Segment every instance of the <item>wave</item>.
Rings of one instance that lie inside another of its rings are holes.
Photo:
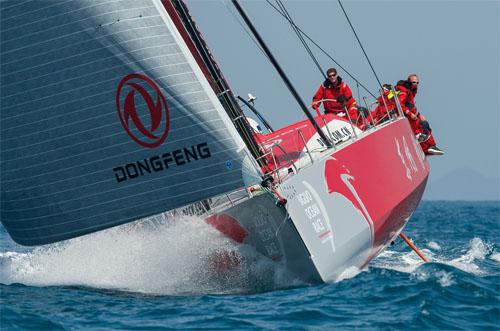
[[[427,244],[427,248],[422,249],[421,252],[428,258],[431,263],[435,263],[450,266],[470,274],[478,276],[487,276],[488,272],[479,263],[489,257],[493,260],[498,262],[499,258],[492,245],[484,242],[479,237],[475,237],[469,241],[465,249],[465,253],[455,258],[446,255],[446,253],[437,242],[431,241]],[[424,264],[417,254],[409,249],[403,252],[388,249],[383,252],[372,262],[371,266],[377,268],[388,269],[406,273],[415,273],[418,268]],[[439,271],[439,277],[441,285],[448,286],[452,284],[449,272]],[[424,280],[427,276],[421,274],[418,278]]]
[[[252,293],[306,285],[286,271],[281,265],[262,256],[251,247],[235,243],[197,217],[183,217],[174,221],[160,218],[151,218],[56,244],[44,246],[27,251],[11,251],[0,253],[0,283],[5,284],[19,283],[30,286],[80,286],[163,295],[200,294]],[[373,269],[386,269],[413,274],[417,280],[427,280],[432,274],[442,286],[453,285],[453,271],[435,268],[418,271],[424,262],[412,251],[400,244],[385,250],[364,269],[348,268],[336,279],[335,283],[354,278]],[[440,246],[448,246],[435,240],[427,242],[422,252],[434,263],[450,266],[478,276],[489,275],[481,262],[488,258],[495,263],[500,263],[500,255],[493,247],[476,236],[465,246],[449,251]],[[453,256],[458,251],[459,256]]]
[[[184,217],[174,221],[148,219],[114,228],[56,244],[43,246],[28,252],[8,252],[0,253],[0,283],[7,284],[19,283],[32,286],[64,286],[71,285],[120,290],[162,295],[194,294],[199,293],[230,293],[249,292],[296,286],[300,283],[277,264],[259,254],[250,247],[236,244],[200,219],[195,217]]]

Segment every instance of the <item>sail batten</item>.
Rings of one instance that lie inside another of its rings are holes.
[[[39,120],[22,124],[22,120],[27,116],[24,115],[30,113],[30,117],[40,114],[40,121],[43,121],[55,119],[60,120],[60,117],[68,118],[68,121],[74,121],[66,115],[78,115],[79,112],[98,109],[103,106],[113,106],[115,101],[109,101],[101,103],[102,104],[93,105],[61,115],[59,111],[55,117],[49,117],[45,116],[47,111],[51,111],[56,112],[55,107],[61,107],[68,106],[75,102],[81,101],[92,98],[91,96],[83,98],[75,99],[70,102],[67,102],[34,110],[34,111],[24,113],[5,118],[5,120],[11,120],[18,117],[21,124],[17,125],[14,123],[8,123],[7,125],[3,125],[0,132],[4,133],[10,130],[19,130],[23,126],[31,124],[37,124]],[[181,106],[185,107],[194,105],[198,103],[210,102],[210,99],[189,102]],[[110,94],[110,90],[102,93],[94,94],[93,97]],[[171,87],[176,87],[187,84],[193,84],[191,82],[175,84]],[[182,114],[176,116],[191,117],[196,116],[193,114]],[[96,112],[96,116],[103,116],[97,114]],[[4,123],[4,119],[2,116],[2,120]],[[31,131],[37,131],[36,129]],[[168,78],[166,77],[160,77],[163,78]],[[202,113],[203,111],[197,112]]]
[[[66,148],[69,149],[93,141],[99,140],[102,138],[96,138],[90,139],[83,143],[80,139],[76,140],[74,144],[68,144],[66,140],[64,142],[61,146],[51,150],[41,152],[38,154],[33,154],[27,155],[23,153],[21,157],[9,159],[3,159],[0,164],[12,161],[15,161],[25,159],[30,159],[33,157],[42,155],[62,149]],[[22,145],[16,148],[8,149],[3,152],[7,153],[12,150],[18,150],[23,147],[30,148],[34,145],[39,144],[44,144],[61,139],[66,139],[72,136],[72,134],[65,136],[59,136],[55,138],[44,139],[42,134],[49,134],[53,132],[53,130],[42,131],[38,133],[42,136],[37,136],[38,143]],[[103,125],[105,126],[93,127],[83,131],[82,132],[94,134],[98,134],[102,130],[108,130],[112,125]],[[195,124],[182,126],[170,132],[174,132],[184,130],[189,130],[198,126]],[[223,122],[219,118],[206,121],[206,122],[214,124],[216,122],[221,123],[220,129],[224,130]],[[14,141],[21,138],[25,138],[31,135],[26,135],[8,139],[4,139],[7,144],[10,140]],[[69,125],[75,126],[81,123],[73,123],[55,129],[65,128]],[[110,137],[121,134],[121,131],[116,133],[106,137]],[[217,126],[213,126],[215,132],[219,129]],[[215,112],[215,109],[211,110]]]
[[[20,62],[28,60],[36,60],[36,58],[53,58],[57,61],[61,61],[60,52],[70,52],[77,47],[79,50],[85,49],[84,45],[92,46],[92,43],[88,41],[83,42],[77,41],[76,43],[68,45],[58,50],[51,49],[46,52],[38,53],[31,56],[16,58],[10,62],[6,61],[2,61],[2,65],[7,67],[8,66]],[[132,51],[130,52],[140,52],[152,48],[166,47],[176,45],[175,41],[173,41],[166,43],[163,35],[158,35],[156,36],[151,36],[143,38],[139,38],[140,40],[151,39],[151,42],[155,42],[155,45]],[[66,70],[72,70],[64,67],[63,68],[41,75],[35,77],[31,76],[23,81],[21,82],[7,82],[6,87],[17,84],[25,84],[30,81],[35,81],[39,79],[54,73],[60,73]],[[98,63],[104,60],[113,59],[112,55],[97,59],[87,63],[82,64],[79,66],[85,66],[91,63]],[[79,55],[85,54],[90,56],[92,52],[98,52],[99,50],[91,49],[84,52],[80,52]],[[176,56],[182,53],[172,53],[174,54],[160,55],[161,56]],[[134,42],[138,39],[132,39],[125,42]],[[154,26],[150,27],[143,27],[146,29],[159,26]],[[18,72],[23,72],[26,70],[21,70]],[[158,39],[157,41],[152,39]],[[76,57],[78,55],[72,55]],[[77,68],[78,66],[73,67]]]
[[[120,66],[110,67],[112,68],[107,67],[101,71],[95,71],[91,73],[72,78],[72,80],[76,80],[91,76],[95,78],[95,75],[103,73],[104,75],[108,71],[112,71]],[[37,87],[31,89],[32,92],[35,93],[40,90],[49,89],[57,86],[66,81],[61,82],[56,82],[42,86],[39,86],[39,84],[36,84]],[[23,92],[19,92],[11,94],[5,93],[4,97],[7,103],[9,99],[15,97],[18,95],[23,95]],[[152,69],[158,69],[170,66],[170,67],[178,65],[187,65],[189,62],[178,63],[165,65],[157,67],[153,67]],[[143,58],[143,60],[150,60],[163,58],[163,55],[158,55],[148,58]],[[167,46],[168,44],[163,45],[158,45],[150,48],[155,48],[160,49],[164,46]],[[37,102],[43,100],[43,98],[39,99],[34,99],[28,102]],[[80,88],[86,87],[90,87],[96,84],[96,83],[85,86],[81,86]],[[58,72],[52,72],[46,75],[52,75]],[[17,107],[23,103],[14,105]],[[134,63],[136,61],[131,61],[130,64]],[[66,93],[73,92],[69,90]],[[159,78],[165,78],[164,76]],[[40,77],[34,78],[39,79]],[[104,82],[98,82],[101,83],[106,83]],[[109,80],[116,79],[113,78]],[[184,72],[188,73],[189,71]],[[48,96],[43,97],[47,98]]]
[[[4,190],[5,193],[12,192],[21,192],[34,187],[49,185],[56,183],[60,185],[61,181],[67,181],[70,183],[76,179],[87,175],[76,176],[69,178],[69,176],[64,176],[64,174],[57,174],[57,170],[53,172],[43,174],[10,181],[3,181],[4,184],[8,184],[15,186],[23,186],[23,189],[11,190]],[[109,171],[101,170],[102,171],[91,172],[90,174],[94,176],[98,176],[102,175],[106,176],[106,180],[96,181],[96,184],[99,183],[101,184],[105,182],[113,181],[116,179],[107,175]],[[171,176],[188,175],[195,170],[190,170],[188,171],[178,171],[171,175],[165,175],[157,180],[163,180],[167,179]],[[74,167],[73,169],[69,168],[63,170],[71,173],[75,170],[75,172],[79,172],[84,169],[74,169],[76,168],[89,168],[92,164],[88,163],[86,164],[80,164]],[[53,175],[58,175],[67,179],[52,182],[48,181],[50,180],[45,180],[45,176],[48,174]],[[44,183],[39,185],[33,186],[28,184],[38,180]],[[215,165],[209,164],[200,168],[195,171],[197,171],[204,169]],[[214,155],[226,153],[230,150],[221,150],[221,151],[214,153]],[[132,153],[125,154],[120,157],[128,156]],[[95,165],[95,168],[102,168],[98,165]],[[13,181],[17,183],[17,185],[13,185]],[[153,155],[154,157],[159,155]],[[81,188],[81,185],[78,187]]]
[[[7,104],[4,109],[7,111],[12,108],[16,109],[17,107],[22,106],[28,105],[31,103],[38,103],[57,96],[67,97],[63,94],[71,94],[82,88],[100,88],[101,85],[105,85],[111,81],[115,81],[118,77],[113,77],[106,81],[101,81],[97,83],[90,83],[86,85],[80,86],[72,90],[68,90],[60,93],[56,93],[49,96],[45,95],[39,98],[17,103],[16,100],[8,100],[9,96],[7,94],[4,100]],[[180,63],[163,65],[150,68],[155,70],[160,69],[171,68],[177,66],[185,66],[189,63],[185,62],[184,63]],[[174,72],[172,75],[157,77],[160,79],[173,77],[171,76],[175,75],[181,75],[190,74],[190,71],[185,68],[182,69],[187,71]],[[161,58],[161,56],[154,56],[156,57],[147,58],[143,59],[147,61],[157,58]],[[30,90],[34,93],[37,93],[38,88]],[[115,91],[114,89],[104,92],[106,93],[110,93]],[[74,78],[74,80],[80,79],[85,76]],[[22,92],[17,95],[23,96]],[[59,85],[62,82],[58,82]],[[195,91],[189,93],[195,93]],[[6,119],[10,119],[7,116]]]
[[[30,226],[27,230],[24,228],[14,228],[9,224],[8,220],[2,223],[11,231],[16,230],[20,233],[35,233],[35,235],[29,236],[20,235],[15,239],[22,244],[30,245],[29,242],[53,242],[72,238],[80,235],[94,232],[100,230],[106,229],[110,227],[123,224],[128,222],[115,223],[118,212],[112,211],[94,216],[97,220],[87,218],[77,219],[70,222],[63,223],[59,223],[53,226],[46,226],[36,227]],[[131,205],[132,209],[128,210],[136,220],[152,215],[148,212],[140,212],[144,209],[149,210],[151,205],[158,201],[152,201],[141,204]],[[67,230],[75,228],[69,223],[84,221],[89,224],[94,224],[94,225],[76,230]],[[217,185],[223,191],[227,186],[236,183],[234,182]],[[208,189],[205,188],[198,191],[194,191],[194,193],[207,193]],[[111,220],[109,221],[98,222],[96,221],[103,218]],[[45,235],[45,233],[55,233],[51,235]],[[183,195],[179,195],[174,198],[180,198]],[[196,202],[196,200],[188,201],[190,203]],[[60,229],[50,229],[51,227],[56,228]],[[16,226],[20,223],[16,221]]]
[[[162,188],[153,189],[143,193],[132,194],[124,198],[111,201],[101,202],[106,194],[114,193],[111,191],[107,191],[97,193],[87,196],[76,196],[73,198],[65,198],[64,203],[70,204],[73,202],[84,199],[88,200],[88,204],[73,210],[67,210],[67,213],[72,213],[87,209],[94,208],[109,203],[113,204],[117,202],[124,201],[131,199],[135,199],[142,196],[148,196],[160,193],[166,189]],[[44,206],[31,207],[27,207],[27,201],[36,199],[26,199],[21,203],[19,204],[20,208],[12,208],[14,209],[3,208],[4,215],[6,216],[5,220],[9,221],[9,214],[18,213],[34,214],[36,210],[45,211],[62,207],[63,209],[65,207],[60,202],[48,203],[44,204]],[[61,213],[56,211],[51,214],[43,215],[37,215],[23,218],[23,217],[18,218],[20,224],[24,221],[29,220],[40,219],[57,216],[61,216]],[[167,188],[171,190],[178,188],[183,185],[191,185],[200,181],[195,180],[190,181],[175,182]],[[214,180],[221,176],[223,176],[218,174],[204,178],[205,183]],[[190,194],[188,193],[179,194],[178,195],[170,194],[168,199],[162,198],[164,202],[170,199],[174,199],[185,194]],[[142,185],[152,184],[149,182],[139,184]],[[68,191],[60,194],[68,195]],[[71,220],[72,223],[77,220]],[[47,197],[39,197],[43,199]],[[53,226],[49,224],[47,227]],[[226,186],[228,183],[224,183]]]
[[[70,152],[72,152],[72,156],[67,156],[57,159],[50,157],[45,157],[50,160],[43,162],[38,162],[23,168],[19,167],[11,170],[6,170],[2,173],[5,175],[14,172],[26,173],[28,169],[36,169],[32,172],[39,173],[39,170],[35,167],[42,167],[48,170],[45,174],[50,174],[51,170],[46,168],[59,162],[64,161],[75,160],[76,166],[81,166],[82,164],[79,160],[80,157],[90,154],[94,154],[98,152],[102,153],[102,158],[95,162],[100,162],[107,159],[103,158],[112,147],[102,148],[97,148],[91,151],[83,145],[83,150],[80,154],[75,148],[75,146],[65,146],[59,149],[66,149]],[[35,156],[39,156],[43,154],[31,154],[26,157],[2,161],[0,164],[7,164],[12,161],[19,161],[25,159],[31,160]],[[191,137],[180,140],[173,146],[182,141],[198,137],[202,138],[207,133],[200,133],[196,135],[191,135]],[[59,154],[70,154],[57,149],[55,150],[48,150],[42,153],[47,154],[53,152]],[[228,129],[225,127],[212,129],[212,133],[224,132]],[[114,155],[114,157],[121,157],[134,154],[134,152],[126,152],[128,153]],[[87,141],[83,143],[78,143],[84,145],[93,141]],[[73,166],[69,163],[65,168],[67,169]],[[231,138],[221,139],[220,142],[223,142]],[[169,144],[164,144],[165,149],[168,149]],[[93,161],[89,163],[85,163],[84,165],[92,165]],[[99,138],[94,141],[102,141],[103,139]],[[113,148],[120,146],[118,143]],[[25,178],[33,178],[29,176],[25,176]],[[219,153],[225,152],[223,149]],[[225,150],[230,152],[231,149]],[[55,169],[58,169],[57,164]],[[109,136],[103,138],[109,138]],[[124,142],[123,145],[127,145]],[[136,153],[139,149],[135,151]]]
[[[21,206],[20,210],[28,210],[31,208],[26,208],[26,203],[31,200],[35,202],[38,199],[52,197],[56,195],[65,195],[66,202],[71,196],[75,196],[74,200],[78,199],[87,198],[81,194],[84,189],[92,190],[92,196],[103,193],[111,193],[114,191],[100,191],[97,193],[93,190],[94,186],[102,185],[111,180],[108,179],[104,179],[100,181],[90,184],[85,183],[85,176],[79,176],[82,180],[75,183],[79,183],[78,188],[74,188],[75,181],[79,179],[76,177],[71,180],[67,180],[67,187],[61,181],[50,183],[45,183],[41,185],[31,186],[26,186],[25,188],[16,190],[5,191],[5,193],[11,193],[14,197],[9,200],[8,205],[10,207],[15,207],[17,203]],[[179,171],[173,175],[167,175],[163,178],[170,179],[178,175],[189,176],[193,170]],[[43,190],[45,185],[56,185],[61,191],[48,193]],[[27,196],[23,195],[19,198],[15,197],[16,192],[22,193],[28,190],[35,191],[35,197]],[[159,179],[152,178],[144,181],[140,184],[150,184],[155,185]],[[207,171],[213,170],[209,168],[215,165],[209,165],[200,169]],[[170,187],[174,187],[176,182],[171,180],[172,184]],[[7,207],[4,211],[14,211]],[[189,181],[182,181],[182,183],[189,183]],[[97,176],[100,173],[93,173]],[[40,193],[36,191],[40,189]]]
[[[43,244],[70,238],[156,214],[261,181],[255,163],[248,162],[250,154],[192,54],[159,0],[107,2],[86,1],[33,2],[28,9],[21,5],[11,10],[1,7],[2,46],[1,81],[2,127],[0,131],[1,179],[1,220],[15,241],[26,245]]]

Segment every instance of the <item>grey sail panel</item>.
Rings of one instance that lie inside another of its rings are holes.
[[[63,240],[138,219],[238,188],[258,181],[258,170],[248,158],[249,153],[159,0],[146,1],[69,1],[1,2],[1,202],[1,221],[16,242],[27,245],[43,244]]]

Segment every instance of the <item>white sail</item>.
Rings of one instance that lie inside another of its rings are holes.
[[[259,181],[257,166],[247,160],[249,153],[178,31],[159,0],[125,1],[89,1],[65,1],[1,2],[1,221],[16,242],[27,245],[44,244],[82,235],[171,209]]]

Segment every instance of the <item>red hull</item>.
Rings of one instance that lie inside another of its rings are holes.
[[[260,252],[276,261],[280,261],[306,281],[332,281],[348,267],[363,267],[397,236],[417,207],[425,188],[429,172],[429,165],[411,130],[407,119],[401,118],[368,132],[356,131],[357,139],[351,129],[349,141],[337,143],[335,149],[317,148],[317,136],[305,121],[280,130],[268,136],[260,136],[269,146],[272,141],[279,142],[281,148],[274,156],[278,161],[270,168],[274,170],[283,167],[288,176],[283,180],[274,172],[276,187],[274,197],[270,194],[246,200],[237,206],[228,209],[209,220],[219,230],[239,242],[252,245]],[[348,122],[329,117],[329,121],[334,120],[342,126],[352,128]],[[299,129],[310,150],[308,154],[302,139],[297,139]],[[287,201],[285,206],[275,206],[282,195]],[[298,170],[288,174],[292,162]]]
[[[374,236],[373,247],[376,253],[380,246],[386,245],[401,229],[417,207],[424,191],[429,172],[429,165],[424,156],[411,131],[408,121],[403,118],[386,126],[382,129],[374,132],[343,149],[331,155],[332,159],[326,161],[325,168],[325,176],[329,193],[337,192],[347,197],[363,213],[360,203],[339,179],[341,175],[347,173],[356,180],[351,182],[355,186],[356,191],[366,210],[365,216],[373,229]]]

